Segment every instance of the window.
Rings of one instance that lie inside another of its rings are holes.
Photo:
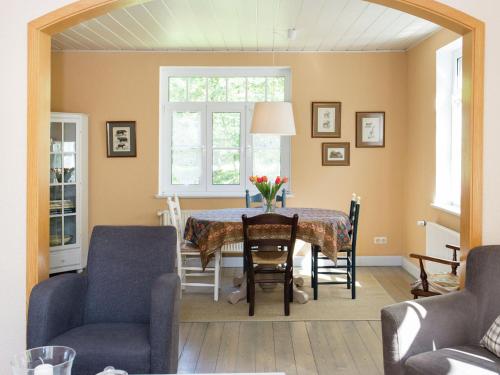
[[[243,196],[245,189],[254,190],[248,179],[250,175],[266,175],[272,178],[279,175],[290,176],[290,138],[285,136],[265,135],[253,135],[248,132],[251,125],[254,103],[262,101],[290,101],[290,70],[286,68],[259,68],[161,67],[160,72],[160,152],[159,191],[160,195],[175,193],[186,196]]]
[[[461,157],[462,135],[462,39],[460,38],[438,50],[436,54],[436,188],[434,205],[456,213],[460,213],[461,183]]]

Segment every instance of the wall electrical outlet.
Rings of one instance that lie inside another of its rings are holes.
[[[387,237],[383,236],[379,237],[374,237],[373,239],[373,243],[377,245],[382,245],[387,244]]]

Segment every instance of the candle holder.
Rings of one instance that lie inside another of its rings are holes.
[[[11,361],[12,375],[71,375],[71,369],[76,353],[72,348],[61,346],[46,346],[28,350],[15,356]]]

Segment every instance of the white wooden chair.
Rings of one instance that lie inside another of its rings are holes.
[[[184,229],[179,200],[177,196],[167,198],[167,202],[169,210],[170,222],[176,229],[177,233],[177,268],[183,290],[186,286],[209,287],[214,288],[214,301],[218,301],[220,280],[221,254],[220,248],[215,254],[214,266],[206,267],[204,272],[202,266],[193,266],[188,263],[190,259],[196,260],[200,260],[200,251],[195,245],[184,240]],[[196,277],[205,277],[214,275],[214,283],[189,282],[187,278]],[[163,225],[167,224],[163,219]]]

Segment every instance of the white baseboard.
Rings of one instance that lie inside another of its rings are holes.
[[[420,270],[418,266],[417,266],[413,263],[406,257],[403,257],[402,264],[403,269],[404,269],[414,277],[418,279],[420,276]]]
[[[387,266],[402,267],[407,270],[410,274],[415,275],[406,267],[415,267],[418,276],[419,273],[418,268],[406,259],[406,257],[398,256],[359,256],[356,258],[357,266]],[[233,268],[242,267],[243,262],[241,257],[223,257],[223,267],[229,267]],[[310,255],[304,256],[294,256],[294,265],[300,268],[304,262],[304,265],[308,267],[310,266]],[[410,265],[405,266],[405,261]]]

